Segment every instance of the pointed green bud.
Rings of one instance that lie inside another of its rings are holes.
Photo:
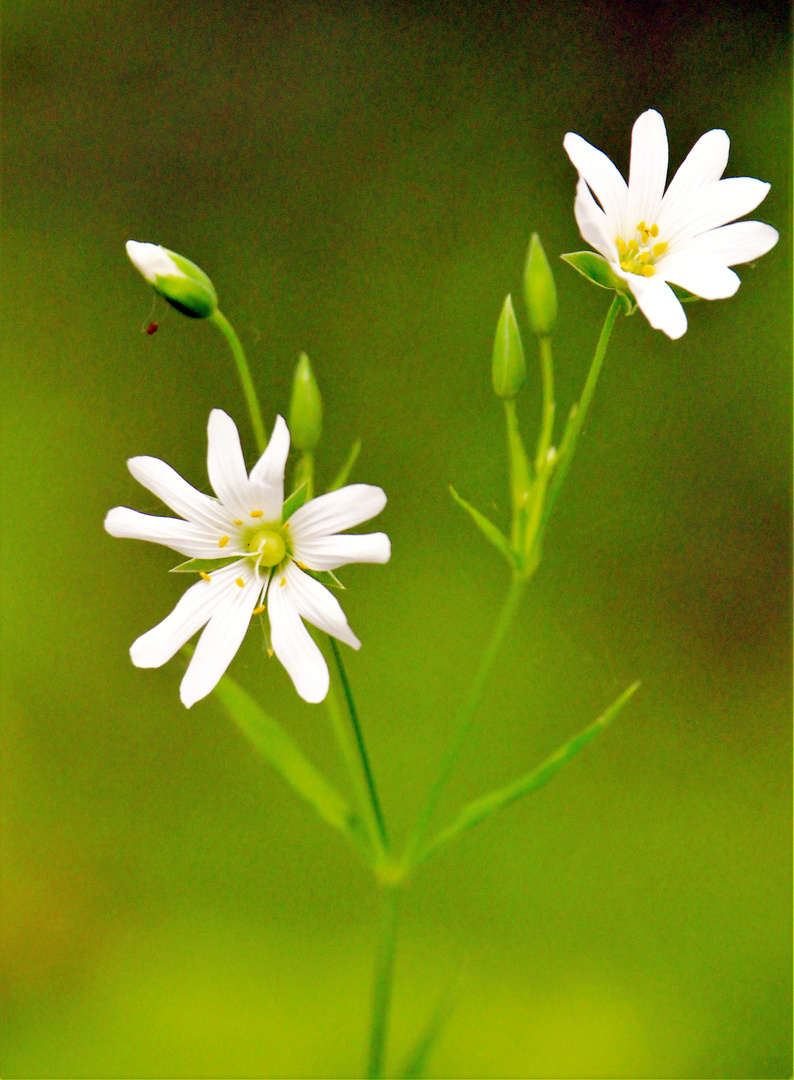
[[[557,313],[557,296],[553,275],[537,232],[533,233],[531,239],[524,271],[524,288],[526,305],[532,330],[537,336],[542,337],[550,335],[556,321]]]
[[[511,399],[517,395],[525,377],[525,361],[521,339],[512,304],[511,296],[508,294],[498,321],[494,343],[492,370],[494,391],[500,398]]]
[[[184,315],[193,318],[208,318],[214,314],[218,306],[217,294],[211,280],[198,266],[176,253],[155,244],[138,242],[130,240],[126,245],[127,254],[136,268],[163,298]]]
[[[322,428],[322,403],[319,389],[306,353],[301,353],[295,371],[293,382],[289,416],[289,424],[292,446],[296,449],[304,452],[313,450],[320,440]]]

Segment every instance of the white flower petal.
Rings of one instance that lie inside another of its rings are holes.
[[[653,328],[661,330],[671,338],[676,339],[682,336],[687,328],[687,319],[683,307],[668,284],[659,276],[646,278],[631,274],[628,279],[632,290],[639,306]]]
[[[256,508],[263,510],[263,520],[268,521],[280,520],[284,498],[284,474],[290,443],[290,434],[283,418],[278,415],[267,448],[251,471],[249,485],[249,498],[257,503]]]
[[[139,539],[164,545],[192,558],[214,558],[245,553],[236,549],[233,543],[223,549],[219,549],[217,532],[211,532],[203,526],[182,520],[145,515],[126,507],[117,507],[108,512],[104,524],[106,531],[114,537]]]
[[[208,425],[208,475],[214,491],[223,504],[239,519],[248,520],[250,513],[258,508],[251,505],[248,477],[237,428],[231,417],[220,409],[212,409]]]
[[[646,110],[635,122],[633,126],[627,204],[624,222],[624,235],[633,237],[635,228],[640,221],[645,220],[649,226],[653,223],[663,195],[667,176],[668,160],[668,143],[664,121],[656,110]]]
[[[563,145],[572,163],[587,183],[600,203],[605,213],[616,226],[620,229],[625,209],[628,191],[626,183],[620,173],[608,157],[577,134],[570,132],[564,138]]]
[[[385,563],[390,559],[391,547],[388,536],[383,532],[374,534],[321,536],[302,539],[300,544],[293,543],[294,558],[312,570],[332,570],[350,563]]]
[[[769,184],[753,178],[741,177],[716,181],[697,190],[689,200],[680,199],[677,212],[671,216],[664,205],[659,217],[660,237],[664,237],[671,252],[676,247],[683,247],[693,237],[726,224],[754,210],[765,197],[770,189]]]
[[[160,459],[147,456],[138,456],[128,460],[127,465],[134,478],[163,502],[167,506],[182,517],[209,530],[219,531],[219,536],[226,532],[231,523],[231,516],[218,501],[200,492],[187,482],[172,468]]]
[[[727,266],[731,266],[751,261],[764,255],[776,245],[780,234],[770,225],[756,221],[746,221],[727,225],[702,234],[690,240],[687,245],[686,250],[711,257]]]
[[[379,487],[363,484],[353,484],[318,497],[305,504],[292,515],[289,522],[290,533],[295,543],[301,543],[305,540],[337,533],[366,521],[381,512],[387,501],[385,493]]]
[[[207,623],[223,600],[224,590],[217,578],[218,570],[213,576],[215,580],[208,582],[201,580],[186,591],[170,614],[153,628],[138,638],[131,647],[130,653],[133,664],[138,667],[149,668],[162,666],[203,626]]]
[[[206,583],[208,589],[217,588],[220,599],[198,643],[180,687],[180,697],[187,709],[211,692],[227,669],[245,637],[261,586],[261,580],[248,563],[241,563],[214,573],[212,582]],[[238,578],[244,582],[243,588],[235,582]]]
[[[576,195],[574,206],[575,217],[583,239],[610,261],[615,260],[617,254],[614,236],[610,236],[610,227],[609,220],[596,202],[587,184],[584,179],[580,178],[577,182]],[[617,233],[617,229],[613,227],[612,231]]]
[[[126,249],[128,256],[138,270],[150,284],[155,285],[158,277],[187,277],[166,251],[159,245],[138,242],[131,240],[126,242]]]
[[[279,577],[286,577],[288,590],[298,609],[300,615],[315,626],[356,649],[361,648],[361,643],[350,628],[346,617],[337,599],[330,591],[291,562]]]
[[[675,284],[704,299],[710,300],[726,298],[734,295],[741,283],[739,277],[724,264],[708,256],[695,254],[688,246],[686,250],[668,257],[660,268],[664,280]]]
[[[664,196],[658,223],[673,221],[679,212],[679,204],[688,202],[699,189],[720,179],[727,164],[731,140],[723,129],[713,129],[702,136],[695,144],[673,178]]]
[[[271,630],[271,641],[274,652],[290,676],[299,695],[309,703],[318,703],[325,698],[329,687],[329,675],[326,663],[319,649],[301,620],[297,605],[286,584],[282,586],[280,582],[287,580],[283,572],[273,576],[268,593],[268,613]]]

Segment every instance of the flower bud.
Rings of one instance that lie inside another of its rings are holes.
[[[193,318],[208,318],[214,314],[218,306],[217,295],[211,280],[198,266],[176,253],[155,244],[135,242],[131,240],[126,243],[127,254],[137,269],[162,297],[184,315]]]
[[[538,234],[533,232],[531,239],[524,271],[524,287],[527,309],[532,330],[537,336],[542,337],[550,335],[557,317],[557,295],[553,276]]]
[[[289,416],[289,425],[292,447],[303,452],[312,451],[320,440],[322,428],[322,403],[319,389],[306,353],[301,353],[294,373]]]
[[[492,372],[494,390],[497,396],[507,399],[512,399],[517,395],[525,376],[525,359],[519,331],[510,295],[508,295],[499,318],[494,342]]]

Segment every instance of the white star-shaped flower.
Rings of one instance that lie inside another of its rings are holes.
[[[314,703],[324,700],[330,683],[326,662],[301,619],[357,649],[361,647],[334,595],[303,570],[328,571],[353,562],[384,563],[390,559],[390,542],[386,534],[338,535],[380,513],[387,501],[381,488],[363,484],[350,485],[308,501],[283,521],[285,467],[291,439],[285,421],[279,416],[267,448],[248,476],[235,423],[223,410],[214,409],[208,423],[208,475],[217,499],[197,491],[162,460],[141,456],[127,461],[132,476],[182,518],[153,517],[121,506],[109,511],[104,526],[112,536],[140,539],[163,544],[191,558],[209,561],[231,556],[233,562],[208,572],[201,570],[201,580],[186,591],[169,616],[134,642],[129,652],[137,667],[159,667],[168,661],[200,628],[205,627],[181,684],[180,697],[187,708],[212,691],[239,649],[253,615],[268,611],[273,651],[287,670],[301,698]]]
[[[740,278],[728,267],[761,257],[777,243],[778,233],[772,226],[752,220],[728,225],[757,207],[767,194],[771,185],[749,177],[720,179],[727,164],[730,142],[727,133],[719,128],[707,132],[695,144],[665,192],[668,164],[668,144],[664,121],[659,113],[651,109],[639,116],[633,127],[628,185],[609,158],[578,135],[568,132],[563,145],[579,175],[574,209],[581,236],[607,260],[614,273],[626,282],[650,324],[675,339],[686,333],[687,321],[684,309],[668,283],[672,283],[705,300],[731,297],[740,286]]]

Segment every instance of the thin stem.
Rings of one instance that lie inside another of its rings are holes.
[[[385,1060],[389,1016],[393,986],[399,912],[400,888],[396,885],[384,885],[384,904],[381,919],[380,936],[373,989],[371,1026],[367,1076],[372,1080],[379,1080],[383,1075]]]
[[[579,403],[571,412],[559,450],[554,476],[548,491],[543,517],[544,522],[550,514],[563,483],[577,444],[578,438],[587,416],[615,321],[624,303],[619,294],[616,293],[606,316],[598,341],[591,365]]]
[[[489,643],[458,714],[457,721],[457,731],[442,763],[439,773],[431,790],[408,845],[405,857],[406,864],[410,866],[421,846],[434,811],[459,755],[471,727],[479,700],[492,668],[527,584],[527,578],[522,576],[513,579]]]
[[[532,488],[529,465],[518,425],[515,402],[512,398],[504,400],[512,510],[511,545],[514,551],[519,550],[524,529],[525,515]]]
[[[329,640],[339,674],[353,727],[360,759],[366,781],[370,802],[376,823],[380,841],[385,852],[389,849],[389,842],[381,807],[367,753],[356,707],[341,655],[335,639],[329,635]]]
[[[241,344],[231,324],[219,309],[208,319],[219,329],[226,339],[235,360],[241,385],[245,396],[259,452],[263,453],[267,445],[267,436],[260,409],[258,400],[246,358]]]
[[[543,392],[542,421],[536,455],[536,474],[544,468],[552,439],[555,411],[553,365],[551,340],[549,336],[541,336],[539,340]]]
[[[325,700],[326,709],[330,718],[337,744],[346,765],[355,794],[357,808],[366,822],[370,857],[374,854],[376,859],[382,856],[383,851],[376,819],[373,810],[369,791],[362,773],[357,747],[351,735],[350,728],[342,711],[332,682]]]

